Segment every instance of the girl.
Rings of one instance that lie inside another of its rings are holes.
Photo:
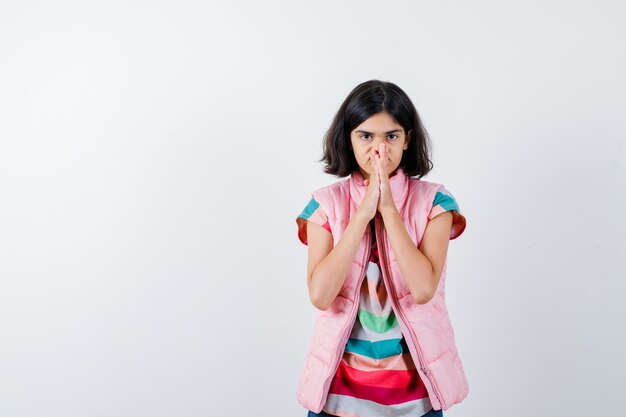
[[[345,99],[325,136],[323,159],[326,173],[348,178],[314,191],[308,204],[297,218],[298,236],[308,247],[307,283],[311,302],[320,311],[316,320],[309,355],[301,374],[297,395],[299,401],[308,411],[308,416],[374,417],[379,416],[402,417],[443,416],[443,411],[467,397],[468,385],[455,344],[454,335],[445,304],[444,290],[448,242],[464,232],[466,220],[452,194],[440,184],[421,180],[432,168],[427,134],[411,99],[394,83],[371,80],[358,85]]]

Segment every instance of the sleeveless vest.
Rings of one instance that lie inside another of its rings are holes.
[[[469,386],[456,348],[454,332],[449,317],[445,301],[446,259],[435,294],[427,303],[416,304],[402,276],[388,241],[381,216],[378,212],[374,218],[376,238],[383,280],[394,311],[412,357],[429,395],[433,408],[445,410],[462,401],[468,394]],[[297,391],[297,399],[302,406],[316,413],[321,411],[326,402],[330,385],[339,364],[357,314],[361,285],[364,278],[371,249],[371,230],[367,227],[352,262],[340,292],[327,310],[319,312],[315,321],[311,342],[305,365],[301,371]],[[428,216],[437,191],[443,185],[407,176],[399,166],[395,174],[389,178],[393,200],[407,231],[415,245],[419,246],[428,222]],[[333,247],[340,240],[350,220],[363,200],[367,187],[358,168],[350,177],[314,191],[312,195],[327,216],[333,239]]]

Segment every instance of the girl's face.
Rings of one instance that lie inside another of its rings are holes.
[[[372,154],[373,150],[377,150],[381,143],[386,147],[387,153],[387,159],[385,162],[388,176],[392,174],[400,164],[404,152],[408,147],[412,131],[410,129],[407,137],[401,125],[397,124],[389,113],[385,112],[381,112],[373,115],[366,120],[354,129],[350,134],[352,149],[360,169],[361,173],[365,179],[369,179],[370,175],[374,173],[375,169],[375,161]]]

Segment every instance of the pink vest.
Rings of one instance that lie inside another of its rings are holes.
[[[381,216],[378,212],[374,219],[383,279],[411,355],[428,392],[433,408],[447,410],[454,404],[461,402],[468,394],[469,387],[455,343],[454,333],[449,317],[445,301],[446,259],[435,295],[426,304],[416,304],[402,276],[388,241]],[[319,312],[314,327],[309,353],[301,373],[297,391],[297,399],[302,406],[316,413],[320,412],[326,402],[331,381],[337,369],[355,320],[359,304],[360,287],[364,277],[370,253],[370,230],[368,226],[360,243],[342,288],[329,308]],[[412,240],[418,247],[422,238],[439,184],[407,176],[399,167],[390,179],[392,195],[395,205]],[[366,189],[363,177],[358,168],[350,177],[314,191],[313,196],[327,216],[333,237],[334,245],[338,243],[350,220],[364,197]]]

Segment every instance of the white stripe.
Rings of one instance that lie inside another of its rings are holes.
[[[328,397],[327,401],[323,409],[328,413],[341,416],[344,413],[361,417],[379,417],[383,416],[387,417],[418,416],[422,416],[430,411],[432,407],[429,397],[427,397],[399,404],[389,405],[380,404],[373,401],[342,395],[334,394],[330,393]]]
[[[388,295],[386,298],[385,306],[381,306],[378,297],[376,289],[381,280],[380,269],[378,265],[373,262],[369,262],[366,274],[367,280],[364,280],[362,285],[367,286],[367,297],[361,297],[360,304],[361,308],[374,314],[379,317],[385,317],[389,315],[391,311],[391,304]],[[384,283],[380,284],[384,286]]]

